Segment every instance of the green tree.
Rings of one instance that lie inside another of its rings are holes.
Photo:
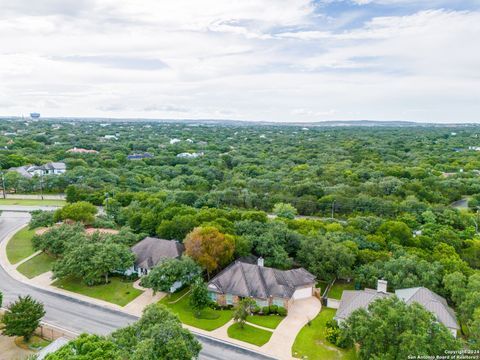
[[[153,268],[152,268],[148,274],[141,279],[141,286],[150,288],[155,292],[159,291],[168,292],[177,281],[185,285],[190,285],[201,273],[201,268],[189,256],[184,256],[180,259],[167,259],[161,262]]]
[[[409,305],[394,296],[389,298],[376,300],[368,306],[368,310],[360,309],[354,311],[342,325],[342,330],[346,338],[360,346],[360,358],[365,360],[376,359],[394,360],[407,359],[409,355],[426,356],[444,355],[446,350],[457,350],[462,348],[462,344],[454,338],[448,329],[442,324],[438,322],[434,315],[417,303]]]
[[[46,355],[45,360],[123,360],[120,356],[120,351],[112,339],[97,335],[86,334],[82,334],[75,339],[70,341],[65,345],[53,353]]]
[[[406,246],[416,246],[415,239],[413,236],[412,231],[405,223],[398,221],[387,221],[379,227],[378,231],[380,235],[384,235],[388,243],[393,243],[400,244]]]
[[[279,217],[284,218],[290,219],[294,219],[297,214],[297,209],[293,206],[291,204],[285,203],[276,203],[273,209],[273,213]]]
[[[119,330],[113,333],[112,337],[120,352],[123,359],[140,360],[189,360],[197,358],[201,349],[201,345],[196,339],[188,330],[183,328],[178,318],[162,305],[157,303],[146,307],[140,320],[125,328]]]
[[[202,310],[211,304],[211,300],[209,296],[207,287],[205,283],[202,279],[198,278],[193,284],[191,288],[190,301],[189,299],[190,306],[194,309],[196,317],[200,317]]]
[[[354,252],[348,247],[341,243],[336,243],[323,237],[317,237],[303,241],[302,246],[298,254],[298,259],[306,268],[320,279],[330,281],[336,278],[349,278],[352,274],[352,268],[356,259]]]
[[[89,202],[83,201],[72,203],[66,205],[55,212],[55,221],[64,220],[71,220],[86,223],[84,224],[89,224],[93,223],[95,215],[97,212],[97,208]]]
[[[24,297],[19,296],[18,300],[8,306],[7,310],[3,317],[3,322],[5,326],[3,330],[3,334],[9,336],[22,336],[27,343],[39,325],[41,320],[45,314],[44,306],[29,296]]]
[[[40,235],[35,235],[32,239],[33,249],[42,251],[54,256],[61,256],[64,252],[67,245],[84,242],[86,238],[83,225],[79,224],[69,225],[71,224],[62,224],[64,225],[51,227],[49,230]]]
[[[34,229],[38,227],[47,227],[52,225],[55,223],[54,216],[54,212],[52,211],[48,211],[36,210],[31,212],[31,219],[29,223],[29,227],[30,229]]]
[[[240,300],[235,309],[234,316],[234,321],[240,324],[240,327],[243,328],[247,318],[251,313],[252,307],[256,305],[255,301],[253,299],[249,298],[245,298],[241,300]]]

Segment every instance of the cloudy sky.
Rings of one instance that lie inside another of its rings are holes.
[[[480,0],[174,0],[0,0],[0,115],[23,115],[36,110],[44,116],[75,116],[188,119],[229,119],[287,121],[317,121],[345,119],[406,120],[429,122],[480,122]]]

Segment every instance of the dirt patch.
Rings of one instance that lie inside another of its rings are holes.
[[[15,345],[14,338],[0,335],[0,360],[7,360],[18,359],[22,360],[27,358],[27,357],[35,352],[23,349]]]
[[[119,231],[114,229],[100,228],[88,228],[85,230],[86,234],[91,235],[95,233],[96,232],[98,232],[102,234],[113,234],[115,235],[119,233]]]

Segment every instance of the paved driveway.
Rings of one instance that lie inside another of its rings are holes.
[[[307,299],[296,300],[293,305],[289,307],[288,315],[279,325],[275,330],[269,342],[260,348],[261,350],[267,353],[275,356],[281,359],[292,359],[291,350],[296,336],[301,329],[306,325],[309,320],[313,320],[321,310],[321,304],[318,298],[312,297]]]

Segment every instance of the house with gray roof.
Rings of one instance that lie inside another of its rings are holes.
[[[316,281],[316,277],[303,268],[288,270],[279,270],[263,266],[263,258],[259,258],[256,264],[247,263],[237,260],[231,264],[211,280],[208,284],[208,288],[211,299],[215,301],[220,305],[233,305],[243,298],[253,298],[259,307],[277,305],[287,308],[296,300],[312,297]]]
[[[134,266],[126,271],[126,275],[130,275],[136,273],[140,276],[148,274],[149,270],[162,261],[171,258],[177,259],[181,257],[184,251],[184,245],[175,240],[168,240],[151,237],[146,237],[131,248],[131,250],[135,256],[135,261]]]
[[[51,162],[46,164],[38,166],[36,165],[27,165],[19,167],[8,169],[11,171],[15,171],[21,175],[26,178],[31,178],[34,176],[57,175],[62,174],[66,172],[66,164],[62,162]]]
[[[361,308],[368,309],[369,304],[378,299],[389,297],[395,295],[406,303],[411,304],[415,302],[421,305],[427,310],[434,314],[439,322],[445,325],[456,338],[457,332],[460,328],[456,320],[455,312],[448,305],[445,299],[431,290],[423,287],[409,288],[396,290],[394,294],[387,291],[387,281],[383,280],[378,280],[377,285],[377,289],[351,290],[345,290],[342,295],[339,306],[334,319],[341,322],[347,319],[353,311]]]

